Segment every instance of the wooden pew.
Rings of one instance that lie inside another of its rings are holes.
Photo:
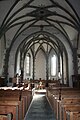
[[[2,98],[6,98],[7,101],[7,99],[11,100],[9,99],[13,100],[17,100],[20,101],[21,99],[21,92],[23,91],[17,90],[10,90],[12,89],[8,90],[10,89],[6,90],[1,89],[0,92],[0,100]]]
[[[6,90],[0,89],[0,101],[18,101],[16,102],[20,101],[22,105],[22,112],[21,112],[24,119],[25,113],[26,115],[27,109],[28,109],[32,99],[33,93],[34,92],[33,89],[29,90],[26,89],[26,88],[22,90],[18,90],[16,89],[12,90],[13,88],[12,89],[10,88],[8,89],[7,87]]]
[[[57,100],[57,119],[62,120],[62,111],[64,111],[63,106],[67,105],[65,106],[75,105],[73,106],[78,105],[80,105],[80,97],[76,97],[76,98],[72,96],[69,97],[71,98],[67,97],[69,98],[64,98],[61,100]],[[66,110],[65,112],[65,117],[66,115]]]
[[[14,116],[17,116],[17,119],[18,120],[22,120],[23,116],[24,118],[23,111],[23,100],[21,98],[21,91],[17,90],[0,90],[0,106],[1,112],[0,110],[1,114],[7,114],[8,112],[12,112],[13,115],[13,120],[16,120],[16,118]]]
[[[80,111],[76,110],[78,111],[66,111],[66,117],[67,115],[66,120],[80,120]]]
[[[13,120],[22,120],[22,114],[21,116],[22,111],[21,106],[21,102],[19,101],[20,102],[14,101],[0,101],[0,114],[5,114],[12,113],[13,117]]]
[[[24,89],[26,90],[22,90],[22,98],[23,96],[26,100],[26,109],[25,107],[26,111],[27,111],[29,107],[32,100],[32,96],[33,98],[32,94],[32,90],[28,90]]]
[[[66,97],[72,97],[70,96],[75,97],[80,97],[80,90],[79,89],[75,89],[67,87],[63,88],[65,87],[62,88],[58,87],[55,88],[54,86],[54,89],[48,89],[47,93],[47,97],[51,105],[52,109],[53,109],[57,119],[59,119],[58,115],[59,117],[59,103],[64,97],[68,98]],[[61,120],[62,120],[62,119],[61,118]]]
[[[76,104],[74,105],[63,105],[63,112],[62,110],[63,118],[60,120],[66,120],[67,118],[66,112],[69,111],[74,112],[78,112],[79,114],[80,110],[80,104]],[[75,118],[75,120],[76,120],[76,119]]]
[[[59,113],[61,114],[62,110],[61,109],[62,105],[70,105],[74,104],[75,105],[80,103],[80,94],[78,95],[77,93],[77,96],[74,92],[74,94],[69,94],[69,93],[65,95],[62,95],[62,96],[61,100],[58,100],[57,98],[56,103],[56,109],[57,107],[56,112],[57,118],[59,118]],[[63,118],[59,119],[62,120],[62,119]],[[60,115],[61,116],[63,115]]]

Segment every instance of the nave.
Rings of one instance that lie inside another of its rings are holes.
[[[49,104],[45,95],[46,94],[41,94],[37,93],[39,94],[35,94],[32,101],[31,105],[28,112],[27,112],[26,116],[24,120],[56,120],[50,105]]]
[[[26,113],[28,113],[32,104],[33,106],[34,100],[34,94],[39,92],[34,90],[41,90],[46,89],[46,96],[42,97],[40,102],[43,101],[44,103],[46,97],[52,109],[52,111],[55,116],[56,120],[80,120],[80,0],[0,0],[0,120],[21,120],[28,119]],[[42,106],[42,102],[40,106]],[[37,107],[37,105],[34,106]]]
[[[54,84],[55,82],[51,83],[48,83],[48,87],[45,87],[45,89],[41,88],[43,87],[36,89],[34,86],[33,88],[24,86],[20,87],[21,86],[11,87],[13,86],[7,87],[0,87],[0,120],[80,120],[80,88],[76,88],[70,87],[60,84],[60,86],[56,81],[56,84]]]

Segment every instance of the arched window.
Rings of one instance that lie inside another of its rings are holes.
[[[51,58],[51,76],[55,76],[56,74],[56,56],[54,54]]]
[[[30,75],[30,72],[31,60],[30,54],[27,54],[26,59],[26,74],[29,75]]]

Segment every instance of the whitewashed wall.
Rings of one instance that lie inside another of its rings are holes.
[[[46,79],[46,60],[44,55],[42,51],[40,50],[37,55],[36,58],[35,64],[36,62],[35,67],[35,79],[40,79],[38,78],[45,79]]]

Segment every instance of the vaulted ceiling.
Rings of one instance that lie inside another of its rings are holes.
[[[63,46],[64,48],[65,44],[63,43],[70,44],[68,45],[72,48],[71,49],[75,46],[76,48],[80,47],[78,45],[79,40],[80,24],[80,10],[79,8],[80,4],[80,0],[74,1],[76,0],[13,0],[1,0],[0,3],[0,26],[1,24],[0,31],[0,39],[5,33],[6,47],[11,49],[12,45],[16,42],[14,41],[20,41],[19,44],[22,48],[24,52],[26,48],[30,48],[31,44],[34,41],[32,40],[37,40],[39,44],[42,43],[41,40],[45,41],[46,40],[49,45],[51,43],[48,43],[54,41],[55,48],[60,48]],[[39,31],[39,34],[36,33]],[[40,39],[40,35],[42,36]],[[22,39],[22,41],[19,40]],[[30,40],[31,42],[28,41]],[[35,33],[37,34],[34,34]]]

